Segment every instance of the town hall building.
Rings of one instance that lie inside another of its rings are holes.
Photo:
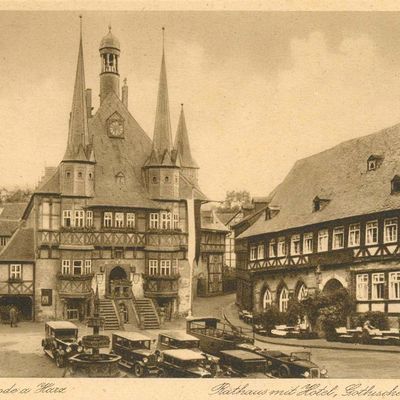
[[[93,294],[97,284],[101,300],[101,311],[106,320],[106,327],[117,328],[121,325],[121,318],[147,328],[158,327],[161,315],[166,319],[189,313],[198,275],[206,279],[206,287],[217,292],[222,275],[226,229],[224,225],[208,223],[202,228],[201,205],[208,201],[198,185],[198,165],[192,156],[183,105],[173,142],[170,117],[165,54],[163,49],[153,139],[149,138],[128,109],[128,88],[125,80],[121,89],[119,65],[121,50],[119,41],[110,29],[100,44],[100,106],[94,113],[92,105],[92,91],[85,86],[84,58],[81,32],[67,144],[64,156],[57,168],[48,168],[25,209],[18,227],[0,254],[0,305],[16,304],[24,318],[36,320],[58,319],[83,320],[91,314],[93,307]]]

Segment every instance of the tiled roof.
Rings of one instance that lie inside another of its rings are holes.
[[[239,211],[233,212],[218,212],[217,210],[217,215],[221,222],[226,225],[227,224],[239,213]]]
[[[214,210],[202,210],[201,213],[201,229],[210,230],[220,231],[225,232],[229,232],[229,229],[221,222],[216,213]]]
[[[44,176],[38,186],[35,190],[35,193],[59,193],[60,191],[60,168],[58,167],[53,171],[51,171],[51,174],[47,175]]]
[[[95,171],[95,197],[89,201],[89,205],[100,205],[151,208],[161,208],[158,203],[150,199],[144,185],[142,167],[151,152],[151,141],[117,96],[112,91],[103,101],[95,116],[89,121],[89,131],[93,136],[93,146],[96,158]],[[110,138],[107,133],[107,119],[116,112],[124,119],[124,138]],[[115,177],[122,174],[124,183],[119,184]]]
[[[391,194],[391,180],[396,175],[400,175],[400,124],[369,135],[344,142],[330,149],[298,161],[283,181],[274,191],[270,205],[279,207],[279,213],[268,221],[261,217],[239,237],[246,237],[271,232],[276,232],[298,227],[354,216],[400,208],[400,194]],[[373,154],[380,154],[383,158],[382,164],[375,170],[367,172],[367,160]],[[319,211],[313,212],[313,200],[316,196],[329,200],[328,204]]]
[[[35,257],[34,248],[34,235],[33,228],[19,228],[14,234],[6,246],[0,254],[0,261],[34,261]]]
[[[26,207],[28,203],[26,202],[19,202],[17,203],[4,203],[0,204],[0,209],[3,209],[0,213],[0,220],[20,220]]]
[[[13,233],[17,228],[19,224],[19,222],[15,220],[4,220],[0,219],[0,236],[11,236]]]

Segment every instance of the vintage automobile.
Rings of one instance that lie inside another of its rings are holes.
[[[215,356],[209,354],[203,353],[200,348],[200,340],[193,336],[188,334],[184,331],[166,331],[159,334],[158,338],[157,349],[163,350],[164,349],[191,349],[198,352],[202,353],[206,356],[207,369],[209,369],[213,376],[217,373],[218,369],[219,358]]]
[[[253,345],[245,344],[238,345],[238,347],[264,357],[266,359],[267,363],[268,372],[277,377],[284,378],[327,378],[327,370],[324,368],[320,369],[317,364],[311,361],[311,353],[306,351],[297,352],[293,352],[289,355],[280,351],[263,349]]]
[[[207,356],[191,349],[172,349],[170,350],[166,350],[161,353],[161,361],[159,364],[161,371],[161,376],[172,377],[201,378],[210,378],[214,376],[207,367]]]
[[[45,353],[55,360],[57,367],[62,368],[66,366],[69,357],[84,351],[83,347],[78,339],[78,327],[70,321],[50,321],[45,324],[45,337],[42,341],[42,346]]]
[[[225,376],[230,377],[264,378],[272,378],[267,373],[268,368],[266,359],[262,356],[254,353],[253,352],[240,349],[236,349],[232,350],[220,351],[220,357],[221,377]]]
[[[151,348],[151,343],[156,341],[142,334],[134,332],[117,331],[112,334],[111,352],[117,355],[121,356],[120,365],[133,371],[134,375],[138,377],[142,377],[148,375],[157,375],[160,371],[158,367],[158,363],[161,359]]]
[[[200,340],[200,348],[207,353],[212,354],[219,357],[220,351],[236,349],[238,344],[245,343],[254,344],[254,334],[252,330],[248,329],[244,329],[240,327],[236,327],[229,323],[224,323],[220,321],[220,319],[213,317],[187,317],[186,322],[186,329],[187,333],[196,337]]]

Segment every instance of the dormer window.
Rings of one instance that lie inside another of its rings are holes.
[[[65,175],[66,179],[70,179],[71,175],[71,173],[68,169],[65,173]]]
[[[316,196],[313,201],[313,212],[321,211],[329,202],[331,200],[327,199],[322,199],[317,196]]]
[[[169,177],[167,176],[165,176],[164,181],[165,183],[169,183]]]
[[[396,175],[395,175],[392,180],[391,183],[391,194],[400,193],[400,176]]]
[[[379,168],[380,164],[382,163],[383,157],[378,155],[372,155],[368,158],[367,163],[367,171],[373,171]]]
[[[271,219],[277,215],[279,213],[280,209],[278,206],[270,206],[266,208],[265,213],[265,220],[267,220]]]
[[[152,177],[152,182],[153,184],[157,184],[157,177],[155,176]]]

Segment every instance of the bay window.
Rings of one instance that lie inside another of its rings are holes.
[[[318,252],[323,252],[328,250],[328,230],[326,229],[322,230],[321,229],[318,233]]]
[[[387,243],[392,243],[397,242],[398,229],[398,225],[397,218],[392,218],[394,219],[385,219],[384,224],[384,242]]]
[[[360,245],[360,224],[352,224],[349,227],[348,247],[355,247]]]
[[[160,263],[160,275],[165,276],[169,276],[171,273],[171,260],[161,260]]]
[[[172,216],[170,212],[161,212],[161,229],[171,229],[171,222]]]
[[[84,271],[85,274],[91,274],[92,269],[92,265],[91,260],[85,260]]]
[[[342,227],[335,227],[333,231],[333,243],[332,245],[333,249],[342,249],[344,246],[344,228]]]
[[[368,274],[358,274],[356,277],[356,296],[357,300],[368,300],[368,287],[369,279]]]
[[[376,221],[371,221],[366,223],[366,243],[367,245],[376,244],[378,243],[378,222]]]
[[[82,273],[82,261],[80,260],[74,260],[73,263],[73,274],[76,275],[81,275]]]
[[[173,228],[175,229],[179,229],[180,225],[179,227],[179,215],[175,213],[173,215]]]

